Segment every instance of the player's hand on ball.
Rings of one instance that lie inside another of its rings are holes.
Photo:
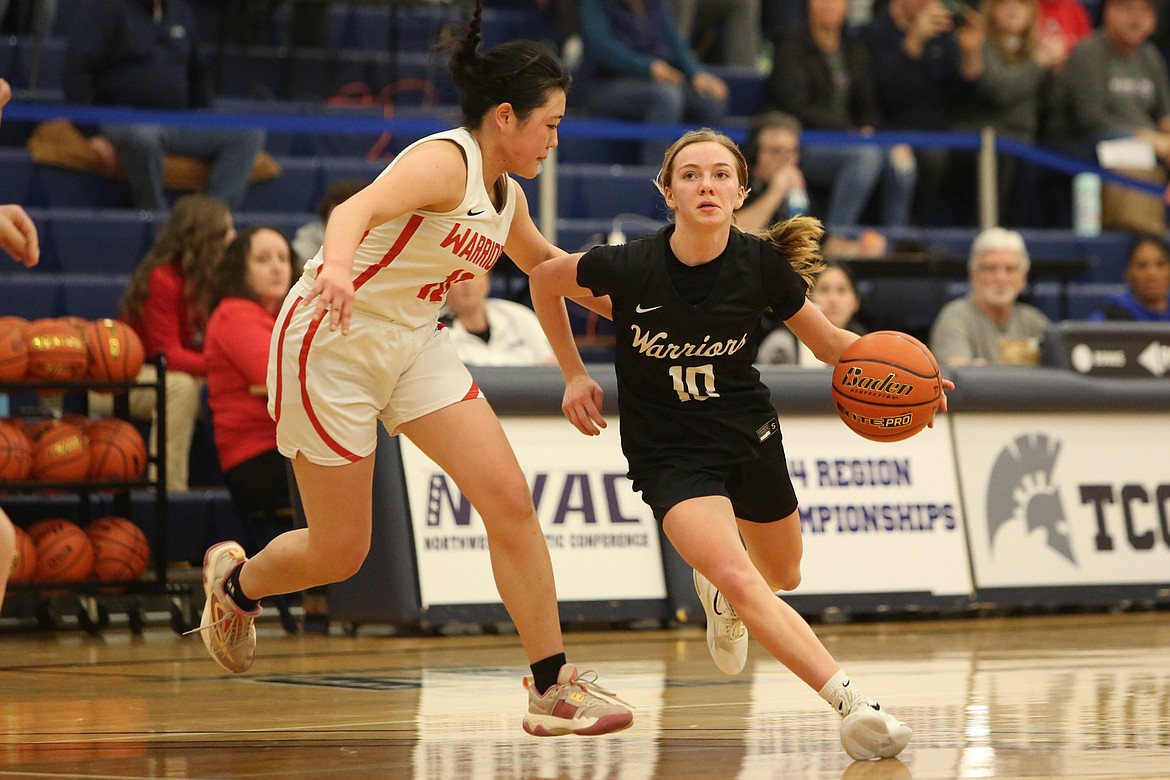
[[[587,374],[583,374],[567,381],[562,405],[562,409],[569,421],[583,434],[593,436],[598,435],[607,425],[602,416],[603,392],[600,386]]]
[[[939,411],[944,413],[948,411],[948,402],[946,393],[955,389],[955,384],[950,379],[942,378],[941,383],[943,390],[940,396]],[[928,427],[933,428],[935,418],[932,416],[931,421],[928,423]]]

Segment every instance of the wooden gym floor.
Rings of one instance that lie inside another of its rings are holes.
[[[816,630],[856,681],[916,730],[901,759],[853,764],[839,747],[837,715],[756,646],[741,677],[721,676],[708,657],[702,629],[566,634],[571,661],[601,670],[602,681],[637,706],[635,725],[624,733],[597,738],[537,739],[521,732],[523,656],[515,636],[396,638],[366,628],[357,636],[286,636],[274,620],[261,623],[258,661],[246,676],[226,676],[205,656],[201,642],[152,625],[139,637],[114,624],[98,638],[74,630],[40,633],[0,632],[0,778],[347,778],[635,780],[687,778],[898,778],[1170,778],[1170,612],[817,626]]]

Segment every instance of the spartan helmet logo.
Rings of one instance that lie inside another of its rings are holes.
[[[1072,550],[1064,511],[1051,477],[1061,445],[1042,434],[1021,436],[1000,452],[991,470],[986,504],[990,546],[994,548],[995,537],[1001,527],[1012,521],[1025,522],[1028,534],[1040,527],[1046,531],[1046,542],[1049,547],[1075,565],[1077,564]]]

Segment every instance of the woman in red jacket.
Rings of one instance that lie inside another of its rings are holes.
[[[220,270],[218,301],[208,319],[203,354],[206,361],[208,396],[213,418],[215,442],[226,483],[235,503],[252,517],[270,519],[288,519],[290,503],[285,458],[277,451],[275,422],[268,413],[266,380],[271,336],[280,307],[292,284],[293,254],[288,239],[275,228],[256,226],[243,229],[226,251]]]
[[[168,490],[187,490],[190,448],[200,407],[200,398],[207,370],[203,351],[204,333],[215,290],[214,281],[226,247],[236,236],[229,207],[217,199],[191,194],[178,199],[147,255],[134,271],[122,301],[122,317],[140,335],[147,355],[163,354],[167,357],[167,403],[166,482]],[[142,404],[153,401],[153,394],[132,393],[132,415],[139,417],[149,417],[153,409]],[[147,365],[139,378],[143,381],[154,381],[153,366]]]

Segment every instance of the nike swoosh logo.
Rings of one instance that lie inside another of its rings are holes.
[[[469,217],[474,217],[484,213],[484,210],[471,210],[467,213]]]
[[[719,610],[718,605],[718,595],[716,595],[712,598],[713,610],[717,615],[722,616],[723,612]]]
[[[654,311],[658,309],[662,308],[662,306],[644,307],[638,303],[635,308],[635,313],[646,313]]]

